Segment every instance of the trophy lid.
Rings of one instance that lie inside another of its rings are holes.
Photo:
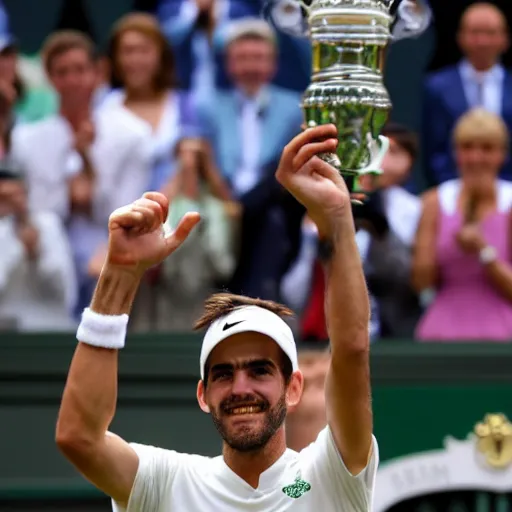
[[[389,8],[393,0],[312,0],[308,10],[308,20],[311,39],[323,42],[329,41],[333,43],[347,41],[357,41],[363,44],[371,44],[386,45],[391,37],[390,30],[392,19]]]
[[[347,15],[352,14],[361,16],[365,15],[370,16],[374,16],[387,18],[391,20],[390,12],[389,8],[392,2],[388,0],[313,0],[308,8],[309,14],[309,19],[310,23],[314,22],[316,18],[321,18]]]
[[[349,7],[353,7],[363,9],[381,9],[388,13],[395,0],[313,0],[309,2],[309,7],[310,11],[323,8],[332,8],[336,9]]]
[[[295,36],[312,36],[322,34],[330,35],[329,39],[340,39],[354,31],[364,38],[372,35],[380,35],[381,43],[387,42],[392,18],[390,14],[390,8],[395,0],[265,0],[263,12],[264,16],[275,26],[281,30]],[[357,30],[358,26],[362,30]]]

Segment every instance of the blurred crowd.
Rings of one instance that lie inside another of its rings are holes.
[[[41,73],[28,68],[9,29],[7,11],[0,14],[0,331],[72,331],[90,299],[105,258],[109,213],[153,189],[164,193],[172,203],[166,223],[172,229],[186,211],[199,211],[204,221],[185,244],[161,266],[147,273],[134,307],[130,328],[135,331],[188,331],[207,296],[219,289],[286,303],[297,312],[296,330],[303,340],[325,341],[323,247],[314,226],[299,204],[280,187],[273,176],[284,145],[302,129],[301,93],[310,82],[311,50],[308,39],[280,31],[262,17],[259,1],[160,0],[154,14],[133,12],[116,21],[107,49],[101,51],[86,34],[68,29],[49,34],[40,51]],[[505,15],[492,4],[476,3],[463,12],[456,37],[463,56],[459,63],[425,75],[421,134],[391,122],[383,129],[391,144],[382,165],[383,175],[360,182],[369,199],[354,209],[357,240],[372,300],[371,336],[374,340],[407,338],[427,341],[512,340],[512,285],[511,248],[512,166],[509,156],[509,134],[512,127],[512,74],[500,62],[510,43]],[[404,188],[419,157],[433,187],[418,197]]]

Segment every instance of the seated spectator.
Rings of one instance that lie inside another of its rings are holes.
[[[512,341],[512,273],[510,243],[512,232],[512,184],[499,180],[497,176],[509,149],[509,135],[505,123],[497,116],[482,109],[475,109],[462,116],[454,131],[455,154],[460,178],[448,181],[424,194],[423,210],[416,238],[412,277],[415,288],[425,296],[434,296],[416,331],[416,337],[421,340],[445,340],[456,341],[477,340]]]
[[[146,187],[151,190],[160,190],[176,170],[175,153],[175,145],[181,137],[197,135],[195,130],[193,110],[187,94],[179,91],[176,87],[174,61],[173,54],[158,26],[157,20],[150,15],[141,13],[133,13],[121,18],[114,27],[110,45],[113,85],[116,89],[104,100],[101,110],[108,110],[111,106],[122,107],[136,120],[150,132],[152,140],[151,156],[152,162],[152,176]]]
[[[0,252],[0,330],[31,331],[49,331],[72,330],[76,327],[72,317],[72,312],[76,298],[76,282],[71,250],[62,223],[56,214],[49,212],[33,212],[29,210],[25,184],[19,173],[10,161],[3,159],[0,164],[0,244],[2,248]]]
[[[433,186],[458,177],[451,147],[451,134],[460,116],[470,108],[483,107],[492,112],[503,117],[510,131],[512,127],[512,74],[501,65],[500,61],[509,44],[508,28],[505,16],[496,6],[489,3],[479,2],[469,7],[462,16],[457,39],[464,58],[459,62],[431,74],[426,78],[423,120],[423,147],[428,177]],[[501,171],[501,178],[512,180],[512,162],[507,158]]]
[[[200,114],[212,140],[220,171],[231,186],[233,197],[242,204],[242,219],[240,256],[234,278],[228,285],[231,291],[270,300],[278,298],[281,278],[298,251],[300,240],[300,224],[304,209],[276,182],[274,175],[282,149],[293,136],[300,131],[302,119],[299,95],[270,84],[276,69],[276,38],[270,26],[264,20],[255,20],[250,22],[242,21],[232,27],[226,54],[226,67],[236,87],[233,91],[216,91],[214,100],[202,109]]]
[[[112,108],[107,112],[94,112],[93,99],[98,81],[94,44],[85,34],[73,31],[62,31],[50,35],[43,46],[43,60],[48,77],[59,97],[60,108],[59,114],[35,123],[15,126],[12,136],[11,156],[26,176],[31,210],[40,212],[49,211],[57,214],[67,226],[79,279],[80,297],[77,307],[78,312],[89,303],[94,285],[87,273],[87,265],[94,254],[107,240],[107,223],[112,211],[136,199],[146,190],[149,181],[148,134],[122,107]]]

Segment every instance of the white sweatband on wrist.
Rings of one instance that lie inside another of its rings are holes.
[[[93,311],[89,308],[85,308],[82,314],[82,318],[79,326],[77,330],[77,340],[92,346],[109,349],[120,349],[124,348],[129,316],[126,314],[112,316],[99,314]]]

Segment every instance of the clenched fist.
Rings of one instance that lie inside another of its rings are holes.
[[[150,192],[130,205],[120,208],[112,213],[109,220],[109,239],[107,257],[108,266],[120,267],[141,276],[149,268],[160,263],[181,245],[194,227],[200,220],[199,214],[194,212],[187,213],[182,219],[174,232],[166,234],[163,224],[167,218],[169,205],[167,198],[162,194],[155,192]]]

